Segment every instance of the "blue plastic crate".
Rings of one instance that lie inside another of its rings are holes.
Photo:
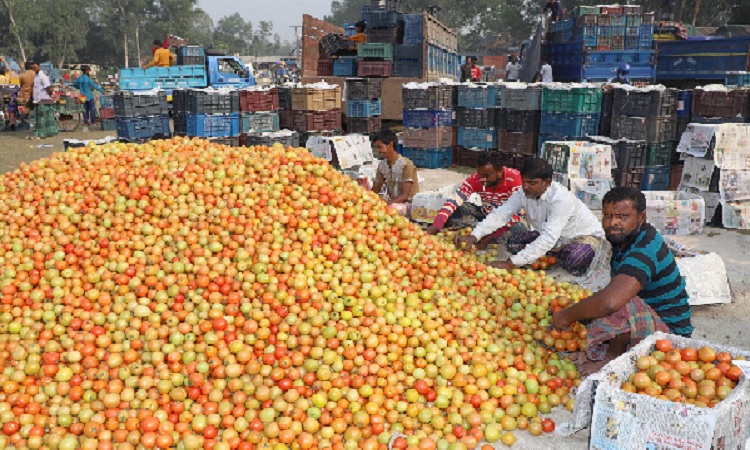
[[[421,45],[423,42],[423,27],[424,19],[423,14],[403,14],[404,28],[403,45]]]
[[[585,47],[596,47],[597,43],[597,36],[595,35],[583,35],[582,37],[583,43]]]
[[[676,113],[676,117],[681,118],[689,118],[692,113],[692,106],[693,90],[682,90],[678,93],[677,100]]]
[[[177,49],[177,56],[188,57],[205,57],[205,53],[203,47],[199,46],[182,46]]]
[[[393,77],[416,78],[422,78],[424,72],[423,67],[423,60],[420,58],[395,58],[393,68]]]
[[[100,104],[99,108],[114,108],[114,95],[101,95],[99,99]]]
[[[654,31],[655,27],[653,24],[648,24],[644,25],[640,25],[639,30],[639,35],[642,36],[649,36],[653,38]]]
[[[258,112],[254,113],[242,112],[240,118],[240,132],[245,133],[252,132],[267,132],[278,131],[280,128],[279,120],[280,122],[279,114],[275,112]]]
[[[382,113],[382,108],[381,99],[377,99],[375,100],[351,100],[347,101],[347,117],[352,118],[366,118],[376,116],[380,116]]]
[[[472,87],[464,85],[460,85],[458,88],[458,105],[456,106],[471,108],[483,108],[494,107],[496,102],[497,91],[495,86],[482,86]]]
[[[419,168],[434,169],[450,167],[452,165],[453,155],[451,147],[425,149],[405,147],[402,147],[402,155],[410,160]]]
[[[441,110],[407,110],[403,110],[403,126],[409,128],[427,128],[449,126],[453,126],[455,117],[453,109]]]
[[[344,26],[345,36],[350,37],[355,35],[356,33],[356,28],[354,23],[345,23]]]
[[[600,118],[598,113],[584,113],[556,112],[542,111],[540,133],[556,136],[578,136],[597,135],[598,131]]]
[[[392,28],[398,26],[399,21],[401,21],[403,16],[401,13],[393,11],[371,10],[368,15],[367,24],[368,28]]]
[[[158,116],[143,117],[127,118],[115,118],[117,137],[123,139],[145,139],[155,137],[169,137],[171,134],[168,115],[162,115]]]
[[[231,137],[240,135],[240,117],[238,113],[228,114],[219,114],[211,115],[186,113],[187,135],[193,137]]]
[[[460,146],[470,148],[480,148],[491,149],[497,147],[497,134],[495,128],[474,128],[458,127],[457,134],[457,144]]]
[[[116,131],[116,119],[101,119],[100,121],[101,131]]]
[[[726,79],[726,86],[746,86],[750,85],[750,73],[746,72],[738,72],[736,73],[728,73]]]
[[[340,57],[333,62],[333,72],[334,76],[341,77],[351,77],[356,75],[357,69],[357,57]]]
[[[641,182],[641,190],[648,191],[664,191],[669,190],[670,182],[670,165],[664,165],[662,166],[651,166],[645,167],[644,173]]]

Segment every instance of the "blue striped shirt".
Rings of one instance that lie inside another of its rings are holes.
[[[624,249],[618,247],[614,248],[611,262],[612,276],[622,274],[635,278],[641,286],[638,296],[642,298],[650,307],[654,309],[673,334],[690,336],[694,329],[691,323],[691,309],[688,302],[688,296],[684,279],[680,273],[673,254],[669,249],[660,233],[651,224],[645,223],[634,242],[628,247]]]

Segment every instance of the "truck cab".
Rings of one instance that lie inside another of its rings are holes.
[[[243,87],[256,85],[251,69],[243,64],[237,57],[231,56],[207,56],[206,60],[208,80],[208,84],[213,87]]]

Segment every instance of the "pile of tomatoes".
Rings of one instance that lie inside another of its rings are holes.
[[[574,366],[543,343],[553,304],[580,299],[588,293],[530,270],[498,271],[421,232],[418,227],[388,208],[379,198],[303,149],[226,147],[196,139],[178,138],[139,145],[119,143],[79,149],[41,159],[0,177],[0,447],[75,449],[141,448],[286,449],[384,449],[395,431],[408,436],[396,444],[412,448],[476,448],[481,440],[511,442],[517,429],[539,434],[555,426],[541,415],[560,405],[572,409],[570,390],[581,382]]]

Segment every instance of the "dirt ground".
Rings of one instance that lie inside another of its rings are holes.
[[[707,228],[703,234],[694,236],[677,236],[675,240],[686,245],[689,249],[716,252],[723,258],[733,296],[733,303],[724,305],[710,305],[693,307],[693,324],[696,329],[694,337],[722,344],[750,350],[750,260],[747,256],[750,252],[750,234],[732,230]],[[0,174],[15,170],[20,164],[48,156],[55,152],[63,151],[63,139],[100,139],[112,135],[112,132],[102,132],[95,126],[88,132],[62,133],[56,137],[35,141],[25,140],[30,132],[0,132]],[[558,448],[573,449],[587,449],[588,429],[566,438],[551,435],[533,438],[525,432],[517,432],[518,442],[516,447],[530,450]],[[456,169],[420,170],[421,191],[425,191],[462,181],[471,170],[466,168]],[[558,423],[568,421],[571,415],[558,409],[551,415]],[[48,149],[39,145],[51,145]]]

